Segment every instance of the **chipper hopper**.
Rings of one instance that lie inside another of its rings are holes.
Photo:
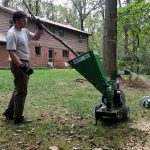
[[[95,110],[96,125],[98,119],[104,120],[105,119],[111,119],[116,120],[121,119],[119,120],[127,121],[129,117],[129,109],[125,104],[125,96],[122,90],[119,89],[119,84],[117,80],[117,70],[116,73],[112,73],[112,76],[110,80],[107,80],[106,76],[103,70],[101,62],[97,52],[95,51],[90,51],[88,52],[83,54],[67,62],[75,69],[84,77],[101,93],[102,93],[102,100],[103,104],[100,104],[96,105]]]

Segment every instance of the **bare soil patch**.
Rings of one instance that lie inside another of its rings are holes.
[[[136,130],[137,131],[135,135],[135,132],[133,135],[132,132],[128,138],[128,141],[126,149],[129,150],[150,150],[150,121],[143,120],[139,120],[141,121],[133,122],[130,126],[131,128]],[[140,137],[138,136],[140,133]]]

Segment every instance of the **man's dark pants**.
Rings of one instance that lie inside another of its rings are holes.
[[[11,61],[10,65],[11,63],[11,71],[14,76],[14,85],[15,87],[11,98],[7,109],[6,109],[5,113],[12,115],[14,119],[16,119],[22,117],[23,112],[24,108],[25,101],[27,93],[27,88],[29,77],[29,76],[24,73],[24,72],[20,70],[20,68],[13,63]],[[26,61],[22,60],[23,63],[28,63],[28,61]]]

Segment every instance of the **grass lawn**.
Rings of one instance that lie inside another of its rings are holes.
[[[147,139],[150,138],[148,133],[131,127],[132,122],[135,124],[141,121],[150,121],[150,110],[141,107],[139,99],[143,96],[150,95],[150,89],[133,88],[123,84],[121,87],[125,93],[127,105],[130,107],[130,118],[128,122],[118,123],[118,126],[112,125],[106,125],[102,122],[98,122],[97,127],[95,124],[95,119],[94,115],[95,105],[101,102],[100,98],[101,94],[87,81],[81,82],[77,82],[76,79],[83,78],[81,75],[74,70],[35,70],[29,81],[28,95],[26,101],[24,113],[25,117],[33,122],[20,125],[15,125],[11,122],[7,122],[2,115],[3,112],[7,106],[9,100],[12,93],[13,85],[13,77],[10,70],[0,70],[0,141],[0,150],[36,150],[34,149],[43,150],[48,150],[51,145],[59,146],[66,150],[71,150],[75,147],[79,147],[83,150],[91,150],[95,148],[105,148],[117,150],[125,150],[135,146],[138,143],[147,143]],[[147,75],[145,79],[149,78]]]

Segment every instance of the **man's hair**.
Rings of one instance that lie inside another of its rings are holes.
[[[18,20],[22,18],[28,16],[22,11],[16,11],[15,13],[14,11],[13,17],[13,21],[15,24],[16,20]]]

